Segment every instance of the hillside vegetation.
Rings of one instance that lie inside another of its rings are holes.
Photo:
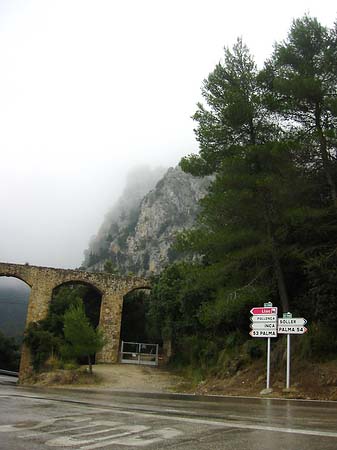
[[[194,117],[200,152],[181,159],[181,168],[196,176],[216,175],[207,194],[200,202],[201,210],[195,228],[179,234],[175,250],[200,255],[196,263],[178,262],[165,269],[155,280],[148,310],[148,321],[159,336],[171,342],[177,364],[194,368],[198,373],[233,374],[264,354],[265,340],[249,338],[249,309],[270,300],[282,313],[290,311],[294,317],[306,317],[310,331],[298,341],[298,354],[304,360],[316,361],[336,358],[337,352],[337,158],[337,25],[329,30],[309,15],[294,21],[285,40],[276,44],[273,53],[259,70],[246,45],[239,38],[232,49],[225,48],[223,59],[202,83],[203,104],[199,103]]]

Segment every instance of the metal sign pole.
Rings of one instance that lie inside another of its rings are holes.
[[[266,385],[266,389],[269,389],[270,387],[270,339],[268,336],[267,341],[267,374]]]
[[[287,359],[286,378],[286,389],[289,389],[290,387],[290,354],[291,350],[290,349],[291,335],[289,334],[287,334]]]
[[[287,338],[287,349],[286,368],[286,389],[289,389],[290,385],[290,352],[291,354],[290,347],[290,332],[288,329]],[[282,320],[286,322],[287,321],[294,322],[294,319],[292,319],[292,313],[288,312],[284,313],[283,314],[283,318]]]

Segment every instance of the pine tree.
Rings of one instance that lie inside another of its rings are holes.
[[[66,344],[63,349],[63,353],[68,356],[79,357],[85,356],[88,358],[89,370],[92,374],[92,361],[91,356],[100,350],[104,344],[102,333],[98,330],[94,330],[89,321],[85,313],[83,303],[73,306],[68,310],[67,310],[64,316],[64,335],[66,342]]]
[[[337,26],[331,29],[324,27],[314,18],[305,16],[300,19],[294,20],[286,41],[276,44],[274,53],[267,63],[261,77],[269,91],[268,100],[268,107],[278,114],[283,123],[296,139],[300,140],[307,149],[305,163],[319,170],[323,170],[329,191],[329,197],[337,208],[337,190],[336,186],[337,166],[337,35]],[[325,189],[321,188],[322,195]]]
[[[203,202],[202,218],[208,229],[208,241],[219,240],[215,252],[220,248],[227,252],[227,257],[234,254],[233,249],[239,251],[243,258],[245,253],[253,259],[264,248],[263,257],[273,268],[283,309],[288,310],[289,303],[282,261],[283,255],[282,240],[277,236],[283,224],[276,222],[282,218],[283,212],[278,211],[280,197],[289,196],[290,188],[286,183],[284,166],[293,169],[291,154],[287,146],[279,144],[281,129],[271,113],[265,106],[263,89],[259,85],[257,68],[246,46],[239,39],[231,51],[225,48],[224,64],[218,64],[203,85],[202,93],[208,105],[208,110],[200,104],[194,118],[198,124],[196,133],[200,146],[199,156],[193,155],[182,160],[181,165],[184,170],[199,175],[216,171],[217,177],[211,188],[210,193]],[[254,246],[256,253],[252,252]]]
[[[225,47],[224,54],[224,61],[219,63],[203,83],[202,95],[208,106],[198,103],[198,109],[192,118],[198,123],[195,132],[199,145],[199,155],[190,155],[182,159],[181,166],[185,171],[199,176],[213,173],[218,170],[225,158],[234,155],[238,148],[248,145],[254,145],[267,142],[270,138],[274,139],[278,131],[276,126],[271,121],[263,102],[263,92],[257,80],[258,71],[254,60],[247,47],[239,38],[231,50]]]

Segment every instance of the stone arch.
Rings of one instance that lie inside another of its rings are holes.
[[[103,363],[114,363],[118,362],[120,342],[121,322],[124,296],[137,289],[151,289],[151,286],[148,280],[137,277],[115,277],[116,281],[115,287],[105,292],[102,298],[101,311],[101,318],[100,327],[103,331],[106,341],[105,347],[103,349],[97,356],[97,361]]]
[[[0,269],[0,277],[15,278],[23,282],[31,288],[33,288],[32,287],[29,281],[26,280],[24,276],[21,275],[14,272],[12,273],[8,273],[7,271],[3,272]]]
[[[123,295],[125,296],[134,292],[138,290],[150,290],[153,288],[148,284],[144,284],[144,286],[143,287],[140,283],[140,285],[132,288],[127,292]]]
[[[87,286],[91,288],[97,292],[101,295],[103,295],[102,289],[98,287],[93,283],[86,280],[75,279],[71,279],[66,281],[65,281],[58,284],[54,286],[52,290],[53,292],[63,286],[72,285],[83,285]]]
[[[151,287],[147,285],[143,286],[140,285],[129,290],[123,297],[121,316],[121,327],[119,349],[121,346],[121,341],[143,342],[147,342],[146,321],[145,313],[146,297],[143,296],[144,291],[150,291]]]
[[[52,304],[54,299],[58,292],[62,287],[85,287],[90,289],[81,292],[86,313],[89,317],[92,325],[95,327],[99,326],[101,315],[101,306],[103,294],[102,290],[100,289],[94,284],[85,280],[86,281],[76,280],[68,280],[54,287],[52,291],[52,295],[51,304]]]
[[[77,282],[90,285],[97,289],[102,295],[99,327],[101,328],[106,339],[106,344],[102,350],[97,356],[97,362],[113,363],[118,361],[118,354],[123,297],[129,292],[136,289],[149,289],[150,285],[149,281],[143,278],[130,276],[126,277],[103,273],[88,272],[77,270],[59,269],[48,267],[44,267],[6,263],[0,263],[0,272],[6,276],[13,276],[19,278],[31,287],[31,293],[29,301],[26,326],[31,322],[35,322],[46,317],[48,312],[53,290],[58,286],[67,283],[75,283]],[[31,368],[29,350],[24,347],[22,353],[20,367],[20,380],[22,381]]]

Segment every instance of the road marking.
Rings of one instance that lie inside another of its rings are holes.
[[[29,423],[25,422],[9,425],[4,425],[0,426],[0,432],[21,432],[17,437],[21,439],[32,439],[37,437],[42,438],[45,436],[45,445],[52,447],[74,447],[85,450],[92,450],[102,448],[110,445],[114,445],[143,447],[154,443],[158,443],[164,440],[171,439],[184,433],[173,428],[153,429],[149,426],[143,425],[129,425],[114,421],[102,420],[93,420],[92,416],[77,416],[71,416],[48,419],[41,422],[33,422]],[[72,427],[71,424],[88,422],[84,425]],[[84,430],[89,430],[79,434],[72,434],[73,431]],[[53,434],[64,435],[49,439],[47,438]],[[36,429],[36,433],[22,433],[22,431],[31,431]],[[67,422],[71,426],[65,427],[63,422]],[[57,426],[62,424],[63,427],[57,429]],[[55,429],[50,430],[51,426]]]
[[[45,442],[46,445],[51,446],[70,447],[77,446],[81,445],[80,449],[84,448],[87,449],[100,448],[113,443],[116,438],[126,437],[131,434],[139,433],[150,429],[149,427],[142,425],[135,425],[131,426],[125,425],[121,425],[116,427],[115,426],[115,431],[120,430],[126,430],[126,431],[107,436],[100,437],[96,437],[91,439],[87,439],[83,440],[77,439],[77,435],[73,436],[60,437],[55,439],[50,440]]]
[[[116,444],[126,446],[146,446],[176,437],[178,437],[184,433],[180,431],[172,428],[165,428],[163,429],[149,431],[140,435],[131,436],[136,433],[130,433],[121,439],[118,439],[118,436],[116,436],[111,440],[103,443],[94,444],[85,446],[79,448],[82,450],[92,450],[100,448],[104,446]],[[159,436],[150,439],[146,439],[147,436]]]
[[[287,428],[251,424],[240,422],[214,421],[206,419],[199,419],[179,417],[174,417],[153,413],[144,413],[124,411],[121,410],[117,413],[128,415],[137,415],[141,417],[145,417],[154,416],[159,419],[175,421],[198,424],[211,425],[219,427],[229,427],[233,428],[246,429],[266,431],[287,433],[318,436],[337,438],[337,432],[333,432],[314,430],[299,429],[286,427]]]
[[[24,429],[30,430],[37,429],[49,426],[55,423],[58,419],[56,418],[51,418],[53,419],[48,419],[44,421],[40,422],[32,422],[36,424],[34,425],[30,425],[26,423],[28,422],[22,422],[12,425],[1,425],[0,428],[0,432],[17,431],[26,430]]]
[[[84,429],[89,429],[87,428],[91,426],[89,425],[85,425],[83,426],[75,427],[62,429],[58,430],[48,431],[40,431],[39,433],[31,434],[25,434],[18,436],[21,438],[32,438],[38,436],[49,434],[55,434],[62,433]]]
[[[161,414],[155,411],[150,412],[126,411],[116,408],[112,409],[100,404],[89,406],[83,402],[74,402],[77,408],[83,408],[83,405],[93,410],[108,413],[115,413],[120,415],[124,415],[142,417],[146,418],[153,417],[167,421],[183,422],[187,423],[208,425],[223,428],[230,428],[283,433],[335,438],[337,438],[337,432],[329,431],[323,431],[312,429],[293,428],[278,426],[267,426],[240,421],[239,422],[190,418],[166,415]],[[27,422],[9,425],[4,425],[0,426],[0,432],[18,431],[39,429],[39,435],[51,433],[49,432],[44,432],[40,429],[51,425],[60,420],[71,420],[71,417],[50,419],[33,425],[27,426]],[[125,436],[122,442],[132,442],[132,444],[123,444],[115,439],[114,443],[121,445],[132,445],[137,446],[140,441],[137,436]],[[55,430],[55,433],[60,432],[66,432],[67,429],[59,431]],[[88,417],[82,417],[82,420],[88,420]],[[62,401],[57,399],[47,399],[49,400]],[[91,448],[100,448],[97,446]],[[149,432],[153,435],[154,432]],[[102,448],[102,443],[99,444]],[[149,438],[148,443],[151,442]],[[90,449],[86,446],[87,450]]]

